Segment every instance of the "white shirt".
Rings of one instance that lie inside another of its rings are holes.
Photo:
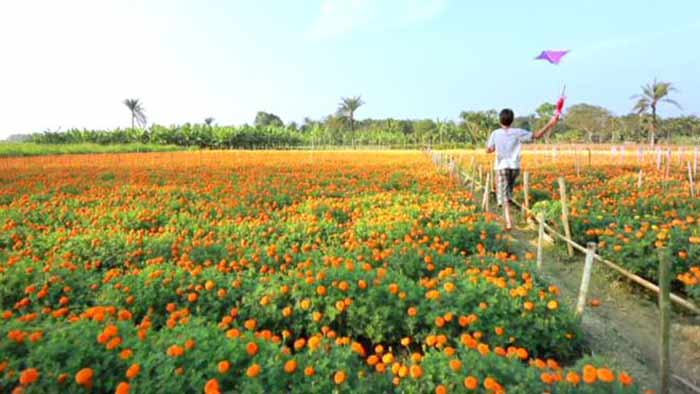
[[[496,170],[509,169],[519,169],[521,158],[521,143],[527,143],[532,141],[533,137],[532,132],[526,130],[514,128],[501,128],[492,132],[487,143],[487,148],[491,149],[495,147],[496,157]]]

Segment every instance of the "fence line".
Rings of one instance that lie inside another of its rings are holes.
[[[635,283],[659,295],[659,287],[653,283],[623,268],[619,265],[611,261],[604,258],[596,253],[591,253],[594,259],[604,264]],[[439,166],[443,167],[446,162],[451,173],[459,176],[463,183],[470,182],[477,185],[477,189],[484,189],[484,185],[481,185],[477,180],[470,178],[468,174],[460,169],[452,157],[432,151],[428,151],[434,163]],[[564,241],[569,246],[585,254],[587,253],[587,249],[554,229],[542,217],[544,229],[552,235]],[[700,308],[693,303],[671,292],[670,297],[671,301],[696,314],[700,314]],[[525,210],[526,215],[531,214],[531,210],[524,208],[522,204],[514,200],[513,204],[522,210]],[[540,223],[540,218],[535,215],[530,215],[536,222]]]

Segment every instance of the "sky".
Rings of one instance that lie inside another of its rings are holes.
[[[564,83],[567,87],[568,104],[584,102],[603,106],[618,114],[628,113],[641,86],[656,78],[673,83],[679,90],[672,95],[684,108],[660,107],[661,116],[700,114],[700,56],[695,37],[700,37],[700,2],[693,0],[592,0],[570,1],[364,0],[141,0],[1,0],[0,9],[0,139],[11,134],[74,128],[106,129],[130,127],[130,113],[121,101],[133,97],[142,100],[149,122],[166,125],[200,121],[211,116],[220,126],[252,123],[257,111],[274,112],[286,122],[322,118],[336,110],[341,97],[361,95],[366,104],[356,113],[358,118],[456,119],[461,111],[512,107],[518,116],[532,113],[541,102],[555,102]],[[568,49],[572,52],[557,66],[533,59],[542,49]]]

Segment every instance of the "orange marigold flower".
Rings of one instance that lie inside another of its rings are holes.
[[[566,381],[572,385],[575,386],[579,384],[581,380],[580,376],[576,372],[572,371],[569,371],[566,376]]]
[[[347,376],[345,372],[343,371],[337,371],[334,375],[334,380],[335,384],[339,385],[345,382],[347,378]]]
[[[167,354],[172,357],[178,357],[183,355],[184,354],[184,350],[181,346],[177,345],[171,345],[167,350]]]
[[[632,385],[634,381],[632,377],[626,373],[624,372],[620,372],[618,376],[618,379],[623,386],[627,386]]]
[[[84,368],[76,373],[75,378],[76,383],[84,387],[89,388],[92,386],[92,379],[95,372],[90,368]]]
[[[257,377],[260,374],[261,370],[261,366],[256,363],[254,363],[247,369],[246,374],[248,377],[253,378]]]
[[[595,383],[597,379],[597,372],[595,368],[591,365],[588,364],[584,366],[583,371],[583,379],[584,383],[589,384]]]
[[[291,374],[295,372],[297,367],[297,363],[296,360],[293,359],[286,361],[283,368],[286,373]]]
[[[129,394],[130,392],[130,387],[129,383],[125,382],[120,382],[117,386],[116,391],[115,389],[115,394]]]
[[[257,324],[256,320],[254,319],[249,319],[244,322],[244,326],[247,330],[252,331],[256,328]]]
[[[218,362],[217,368],[219,373],[224,374],[229,371],[230,367],[230,362],[226,360],[225,360]]]
[[[435,394],[447,394],[448,392],[447,387],[441,384],[437,386],[435,390]]]
[[[464,379],[464,387],[470,390],[476,390],[478,387],[478,379],[472,376],[468,376],[468,377]]]
[[[603,381],[601,382],[609,383],[614,382],[615,378],[614,374],[610,369],[606,368],[598,368],[596,372],[598,380]]]
[[[219,383],[215,378],[211,379],[206,383],[204,388],[205,394],[220,394],[220,390]]]
[[[23,370],[20,375],[20,379],[19,380],[21,385],[25,386],[34,383],[40,376],[40,374],[38,370],[34,368],[30,368]]]
[[[246,351],[249,356],[254,356],[258,353],[259,349],[257,343],[253,342],[249,342],[246,346]]]
[[[421,366],[419,365],[412,365],[409,369],[410,376],[414,379],[418,379],[422,377],[423,375],[423,371]]]
[[[127,370],[126,375],[127,379],[131,380],[132,379],[139,375],[141,369],[140,364],[135,363],[130,366]]]

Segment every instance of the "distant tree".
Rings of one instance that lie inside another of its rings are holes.
[[[437,128],[436,124],[433,120],[429,119],[425,119],[421,120],[418,120],[414,122],[413,126],[415,142],[421,141],[422,142],[427,142],[431,136],[435,133]]]
[[[256,115],[254,123],[255,127],[266,127],[268,126],[283,127],[284,125],[283,121],[276,115],[272,113],[268,113],[263,111],[259,111]]]
[[[31,134],[11,134],[13,135],[9,135],[6,139],[6,141],[13,142],[25,142],[30,141],[32,137]]]
[[[533,127],[536,121],[536,119],[534,115],[529,115],[527,116],[517,116],[515,117],[513,122],[512,127],[517,128],[528,130],[534,129],[533,128]]]
[[[288,129],[295,131],[298,131],[299,129],[299,127],[297,123],[293,121],[287,125]]]
[[[215,118],[211,117],[208,117],[204,119],[205,124],[208,126],[212,126],[213,122],[214,122]]]
[[[460,128],[466,132],[469,138],[471,144],[479,144],[485,142],[488,138],[490,132],[498,128],[499,124],[497,113],[495,110],[490,110],[486,111],[462,111],[460,114]]]
[[[338,114],[345,116],[349,120],[351,132],[354,133],[355,129],[355,125],[354,114],[361,106],[365,104],[362,100],[361,96],[342,98],[338,109]]]
[[[588,142],[593,142],[593,137],[596,132],[606,131],[610,124],[610,120],[614,117],[607,109],[597,106],[586,104],[577,104],[569,108],[565,120],[566,124],[570,127],[585,132]]]
[[[146,117],[144,113],[143,103],[138,99],[126,99],[122,102],[129,108],[132,117],[131,120],[131,129],[135,128],[135,120],[141,127],[145,127],[147,121]]]
[[[668,82],[659,82],[655,78],[653,82],[642,87],[642,94],[633,96],[632,98],[637,100],[633,108],[636,113],[640,115],[651,111],[652,118],[649,130],[649,137],[650,145],[654,146],[655,140],[655,134],[658,126],[657,111],[658,104],[662,102],[672,104],[680,109],[682,107],[677,102],[667,97],[670,93],[677,90]]]

